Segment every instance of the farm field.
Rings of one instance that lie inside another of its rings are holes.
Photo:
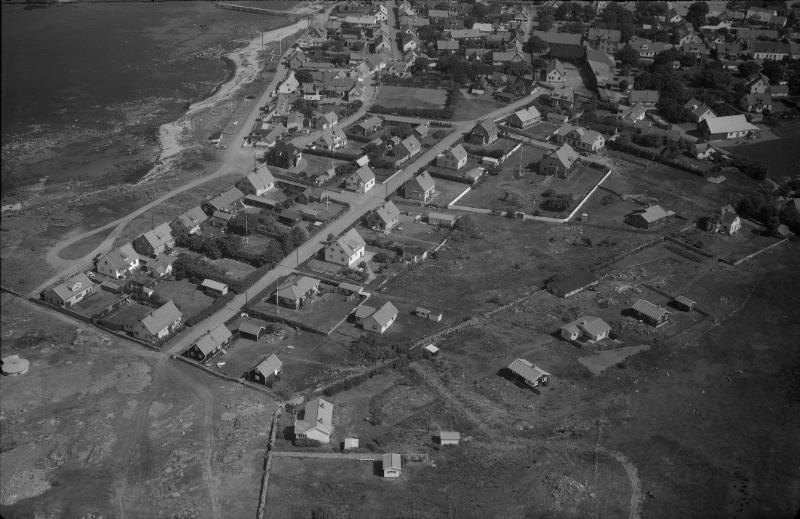
[[[440,89],[408,87],[402,86],[389,86],[385,85],[380,88],[376,99],[375,104],[391,108],[444,108],[446,100],[447,94],[446,90]]]

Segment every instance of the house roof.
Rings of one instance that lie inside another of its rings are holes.
[[[267,167],[263,167],[249,174],[244,178],[256,191],[262,191],[268,189],[273,186],[275,181],[274,177]]]
[[[375,313],[376,309],[373,307],[366,305],[359,305],[356,309],[354,315],[355,319],[365,319]]]
[[[553,71],[557,71],[561,76],[565,76],[566,72],[562,62],[558,59],[554,59],[549,62],[546,68],[546,73],[550,74],[549,73]]]
[[[437,212],[429,212],[427,217],[430,219],[444,221],[455,222],[459,219],[458,215],[449,214],[445,213]]]
[[[493,52],[492,57],[493,61],[501,63],[509,62],[513,61],[517,57],[524,62],[529,63],[531,62],[531,55],[518,49],[515,49],[511,51],[507,51]]]
[[[498,135],[498,130],[496,125],[493,120],[489,119],[485,119],[477,123],[475,129],[481,128],[486,134],[492,140],[496,139]]]
[[[630,120],[634,120],[639,119],[646,113],[646,109],[640,102],[632,106],[623,108],[621,116],[623,119]]]
[[[330,111],[320,116],[324,119],[329,123],[332,124],[336,124],[338,121],[338,117],[336,113],[332,111]]]
[[[170,227],[167,223],[163,223],[151,230],[146,232],[142,235],[147,242],[155,249],[160,247],[168,243],[172,240],[172,235]]]
[[[459,160],[467,158],[467,152],[461,144],[457,144],[445,152],[450,154],[454,160]]]
[[[387,301],[383,306],[373,313],[370,317],[373,319],[382,327],[387,325],[397,316],[398,312],[397,308],[390,302]]]
[[[418,153],[421,149],[421,145],[417,139],[413,134],[401,141],[401,144],[405,149],[410,157]]]
[[[688,306],[693,306],[696,302],[682,295],[677,295],[674,300],[679,303]]]
[[[114,270],[125,270],[127,269],[138,260],[139,256],[129,247],[123,248],[121,247],[103,255]]]
[[[280,369],[282,366],[282,361],[273,353],[257,365],[253,370],[258,372],[266,378],[274,374],[276,370]]]
[[[239,322],[236,329],[239,333],[243,332],[252,335],[259,335],[265,328],[264,324],[260,324],[258,321],[248,320],[244,320]]]
[[[530,362],[525,359],[517,358],[508,367],[509,370],[527,380],[532,381],[538,380],[541,376],[550,376],[550,373],[549,373]]]
[[[367,165],[365,165],[360,167],[352,173],[351,177],[358,177],[359,181],[365,184],[371,180],[375,179],[374,171]]]
[[[204,279],[201,285],[203,287],[213,289],[211,290],[223,291],[227,289],[227,284],[223,283],[210,279]]]
[[[560,147],[552,152],[551,152],[549,156],[553,157],[559,161],[563,166],[567,168],[571,168],[574,163],[579,159],[579,155],[570,145],[565,143]]]
[[[220,323],[217,327],[213,328],[197,339],[194,345],[205,355],[207,355],[229,339],[230,339],[232,335],[229,329],[224,324]]]
[[[384,122],[381,118],[375,115],[363,120],[356,125],[363,128],[368,131],[380,126]]]
[[[214,209],[223,211],[228,210],[231,206],[245,196],[237,187],[232,187],[208,201],[208,204],[212,206]]]
[[[445,441],[460,441],[461,437],[460,432],[454,431],[440,431],[439,436],[440,440]]]
[[[89,279],[87,275],[81,272],[67,279],[62,283],[53,287],[52,289],[62,300],[66,300],[73,296],[74,294],[82,291],[89,287],[93,286],[93,282]]]
[[[559,33],[547,31],[534,30],[532,35],[539,38],[543,41],[551,45],[567,45],[580,46],[581,44],[582,35],[575,33]]]
[[[352,256],[357,251],[366,246],[365,242],[358,232],[354,229],[350,229],[349,231],[337,239],[336,243],[340,246],[347,256]]]
[[[660,99],[660,95],[659,91],[655,90],[632,90],[628,96],[628,100],[629,104],[644,103],[649,103],[656,104]]]
[[[207,220],[207,216],[200,206],[196,206],[177,217],[177,221],[185,228],[190,229],[201,224]]]
[[[177,320],[181,318],[182,314],[171,300],[141,319],[142,324],[149,333],[154,335],[166,328]]]
[[[526,109],[516,111],[513,115],[517,117],[523,124],[533,121],[541,117],[541,115],[537,108],[533,106],[531,106]]]
[[[633,214],[640,215],[646,222],[652,223],[675,214],[673,211],[669,211],[665,210],[659,205],[654,205],[642,210],[633,211]]]
[[[387,453],[382,456],[382,467],[385,471],[385,469],[401,470],[401,458],[400,454],[392,453]]]
[[[566,325],[562,328],[576,327],[582,330],[590,336],[597,336],[610,332],[611,328],[605,321],[598,317],[590,316],[584,316]]]
[[[396,220],[399,216],[399,211],[395,204],[391,201],[387,201],[383,206],[379,207],[376,211],[377,215],[386,223],[390,223]]]
[[[306,276],[302,276],[282,285],[278,290],[278,295],[279,297],[296,301],[301,299],[306,296],[309,292],[317,290],[321,280]]]
[[[332,430],[332,418],[333,404],[320,398],[316,398],[307,402],[305,406],[304,418],[295,422],[294,433],[304,433],[315,428],[329,435]]]
[[[588,32],[587,39],[590,40],[606,40],[612,42],[621,42],[621,31],[614,29],[590,28]]]
[[[733,132],[738,131],[747,131],[758,130],[758,127],[755,126],[747,121],[745,115],[733,115],[731,116],[717,117],[704,120],[704,123],[712,134]]]
[[[435,183],[427,170],[424,170],[422,173],[412,179],[411,182],[416,182],[422,191],[426,192],[435,188]],[[465,158],[466,152],[460,144],[450,150],[455,158],[458,159],[462,150]],[[461,151],[457,150],[460,148]]]
[[[434,345],[432,344],[430,344],[426,346],[423,349],[431,353],[435,353],[439,352],[440,349]]]
[[[459,50],[459,40],[437,40],[437,50]]]
[[[669,314],[670,312],[648,301],[639,298],[632,306],[632,309],[646,316],[659,321],[665,315]]]
[[[481,32],[477,30],[471,29],[451,29],[447,31],[453,39],[480,38],[482,36]]]

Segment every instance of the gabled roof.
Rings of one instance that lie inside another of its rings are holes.
[[[703,120],[703,122],[712,134],[733,132],[738,131],[757,131],[758,127],[755,126],[747,121],[745,115],[730,115],[732,116],[717,117]]]
[[[190,229],[201,224],[207,220],[207,216],[200,206],[196,206],[180,215],[177,220],[185,229]]]
[[[383,122],[383,119],[382,119],[376,115],[374,115],[357,123],[357,125],[363,128],[368,131],[380,126]]]
[[[533,106],[531,106],[526,109],[516,111],[513,115],[519,119],[522,124],[525,124],[535,120],[541,117],[540,111]]]
[[[477,129],[480,128],[489,136],[490,140],[496,139],[498,135],[498,130],[496,125],[493,120],[489,119],[485,119],[478,122],[475,128]]]
[[[75,294],[82,291],[89,287],[93,286],[93,282],[89,279],[87,275],[81,272],[74,276],[55,286],[51,289],[63,300],[67,300]]]
[[[298,301],[304,297],[310,292],[318,289],[320,283],[319,279],[312,278],[308,276],[301,276],[301,277],[281,286],[278,290],[278,296],[282,298]]]
[[[546,73],[548,74],[553,71],[558,72],[561,76],[565,76],[566,72],[562,62],[558,59],[554,59],[549,62],[546,68]]]
[[[612,42],[621,42],[621,32],[615,29],[589,28],[587,38],[589,40],[606,40]]]
[[[411,135],[405,139],[401,140],[401,145],[405,148],[409,155],[412,156],[419,152],[421,150],[421,146],[419,142],[415,136]]]
[[[451,29],[447,31],[450,35],[454,39],[481,38],[481,32],[477,30],[471,29]]]
[[[204,355],[208,355],[210,353],[222,344],[231,338],[232,334],[224,324],[219,324],[219,325],[201,336],[194,344]]]
[[[361,183],[365,184],[370,181],[375,179],[374,171],[367,165],[365,165],[360,167],[352,173],[351,177],[358,177],[358,179]]]
[[[648,301],[639,298],[632,306],[632,309],[646,316],[659,321],[665,315],[669,314],[670,312]]]
[[[216,210],[227,210],[245,195],[236,187],[232,187],[207,202]]]
[[[562,327],[569,329],[572,327],[576,327],[591,336],[595,336],[607,334],[611,331],[611,327],[601,318],[592,316],[584,316]]]
[[[273,353],[257,365],[253,370],[258,372],[266,378],[273,375],[276,371],[282,367],[282,361]]]
[[[526,380],[533,381],[537,380],[543,376],[550,376],[550,373],[549,373],[530,362],[525,359],[517,358],[508,367],[509,370]]]
[[[365,242],[358,232],[354,229],[350,229],[349,231],[337,239],[336,243],[340,246],[347,256],[352,256],[357,251],[366,246]]]
[[[427,170],[424,170],[422,173],[412,179],[411,181],[417,183],[420,188],[424,193],[435,188],[435,183]],[[459,145],[452,149],[452,151],[455,157],[457,153],[461,154],[456,148],[463,150],[463,146]],[[466,151],[464,151],[464,156],[466,156]]]
[[[126,270],[139,259],[139,255],[134,252],[130,246],[126,247],[121,247],[103,255],[114,270]]]
[[[387,453],[382,456],[382,467],[384,470],[388,469],[397,470],[401,470],[401,458],[400,454],[392,453]]]
[[[559,33],[547,31],[534,30],[532,35],[539,38],[546,43],[553,45],[569,45],[580,46],[582,35],[575,33]]]
[[[142,235],[144,238],[154,249],[162,246],[172,240],[172,235],[170,227],[167,223],[163,223],[151,230],[146,232]]]
[[[275,180],[268,168],[263,167],[247,175],[245,180],[257,191],[262,191],[267,189],[274,185]]]
[[[652,223],[657,221],[668,217],[674,215],[674,212],[665,210],[659,205],[654,205],[642,210],[634,211],[633,215],[634,214],[641,216],[646,222]]]
[[[562,146],[550,153],[549,157],[553,157],[561,163],[567,169],[571,168],[574,163],[579,159],[579,155],[570,145],[565,143]]]
[[[171,300],[160,307],[143,318],[141,322],[144,327],[150,334],[154,335],[166,328],[183,316]]]
[[[660,99],[660,95],[659,91],[655,90],[632,90],[629,95],[628,100],[629,104],[644,103],[649,103],[656,104]]]
[[[376,214],[380,217],[383,222],[388,223],[395,221],[399,216],[400,213],[398,208],[396,206],[392,201],[387,201],[384,205],[380,207],[376,210]]]
[[[461,160],[467,158],[467,150],[465,150],[463,145],[459,144],[455,145],[444,153],[450,153],[454,160]],[[427,173],[426,170],[423,174]],[[430,180],[433,181],[433,179]]]
[[[296,434],[303,433],[315,428],[325,433],[330,434],[332,430],[332,418],[333,404],[320,398],[316,398],[307,402],[305,406],[304,419],[296,421],[294,430]]]
[[[387,301],[383,306],[373,313],[370,317],[373,319],[382,327],[387,325],[397,316],[398,312],[397,308],[390,302]]]
[[[437,40],[437,50],[459,50],[459,40]]]

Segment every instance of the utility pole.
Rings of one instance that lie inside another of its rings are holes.
[[[278,279],[276,279],[276,288],[275,297],[276,311],[279,316],[280,314],[280,313],[278,301]]]

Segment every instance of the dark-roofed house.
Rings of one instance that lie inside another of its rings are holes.
[[[320,398],[316,398],[307,402],[305,406],[302,419],[295,417],[294,434],[296,440],[314,440],[318,441],[322,444],[328,444],[333,430],[332,420],[333,404]]]
[[[548,385],[550,374],[538,366],[525,359],[519,358],[513,361],[508,367],[509,371],[520,380],[529,386],[536,387],[540,385],[544,386]]]
[[[273,353],[248,372],[248,377],[252,382],[267,385],[269,379],[273,377],[278,377],[282,370],[282,361]]]
[[[675,214],[672,210],[664,210],[660,205],[654,205],[644,209],[638,209],[625,216],[625,222],[630,225],[641,228],[646,229],[665,223],[669,218]]]
[[[153,341],[165,338],[173,331],[180,326],[182,318],[182,314],[171,300],[159,308],[149,313],[140,320],[134,323],[127,323],[122,326],[124,330],[140,340]]]
[[[498,138],[498,130],[494,122],[490,119],[485,119],[478,122],[466,138],[467,141],[473,144],[485,146],[494,143]]]
[[[671,313],[665,309],[648,301],[639,298],[631,307],[631,311],[634,316],[652,326],[659,327],[667,323],[671,317]]]
[[[440,167],[456,170],[459,170],[465,166],[466,166],[468,159],[468,155],[462,144],[457,144],[457,145],[439,154],[436,159],[436,165]]]
[[[369,225],[374,228],[377,228],[385,231],[389,231],[399,223],[399,211],[395,204],[391,201],[387,201],[384,205],[375,210],[368,218]]]
[[[62,307],[70,307],[76,304],[95,291],[95,285],[82,271],[47,290],[43,292],[41,296],[44,301],[55,306]]]
[[[215,197],[203,203],[204,208],[208,214],[212,214],[217,211],[228,213],[236,213],[241,207],[240,201],[245,196],[237,187],[232,187]]]
[[[200,362],[206,362],[220,351],[224,347],[230,343],[232,339],[232,334],[225,325],[221,323],[217,326],[198,338],[192,346],[184,352],[184,356],[195,359]]]
[[[567,134],[565,140],[575,149],[587,152],[593,152],[601,150],[605,145],[605,138],[598,132],[593,130],[589,130],[582,127],[577,127]]]
[[[639,103],[646,107],[655,107],[660,99],[660,94],[658,90],[632,90],[628,97],[628,104],[632,106]]]
[[[571,146],[565,143],[562,146],[546,155],[539,163],[539,169],[542,174],[549,175],[555,175],[560,178],[565,178],[578,160],[579,156]]]
[[[325,261],[350,267],[363,259],[366,245],[363,239],[355,229],[351,229],[343,235],[326,246],[324,254]]]
[[[200,232],[200,226],[209,218],[200,206],[196,206],[179,216],[171,224],[172,228],[178,232],[185,232],[189,234],[195,234]]]
[[[593,273],[586,271],[579,271],[567,277],[551,281],[547,283],[547,290],[553,294],[560,297],[567,298],[579,293],[580,292],[599,283],[599,278]]]
[[[398,314],[398,310],[392,303],[388,301],[378,309],[360,318],[360,323],[365,330],[374,332],[382,335],[395,321]]]
[[[320,280],[306,276],[300,276],[300,277],[284,283],[278,288],[276,296],[278,303],[290,308],[297,309],[301,308],[308,299],[319,292]]]
[[[258,196],[262,196],[268,191],[275,187],[275,180],[268,168],[263,167],[255,171],[248,174],[244,179],[240,180],[237,184],[238,189],[243,193]]]
[[[404,188],[404,194],[405,198],[425,203],[429,202],[433,198],[435,191],[435,183],[426,169],[423,172],[405,183]]]
[[[98,255],[96,266],[97,272],[116,279],[124,278],[127,275],[140,267],[139,255],[135,252],[130,244],[125,245],[108,253]]]
[[[175,246],[175,241],[168,223],[162,223],[162,224],[138,237],[133,242],[134,250],[140,254],[152,257],[156,256]]]
[[[367,192],[375,186],[376,180],[374,173],[368,165],[366,165],[359,168],[346,178],[346,187],[348,190],[363,194]]]
[[[266,330],[266,328],[263,322],[249,319],[247,319],[239,322],[235,330],[237,331],[240,337],[257,341]]]
[[[761,93],[759,94],[745,94],[740,100],[739,107],[747,112],[756,113],[760,113],[766,110],[772,110],[772,97],[770,93]]]
[[[592,343],[605,339],[609,336],[611,329],[607,323],[598,317],[590,316],[585,316],[576,320],[561,327],[561,337],[570,341],[578,341]]]

